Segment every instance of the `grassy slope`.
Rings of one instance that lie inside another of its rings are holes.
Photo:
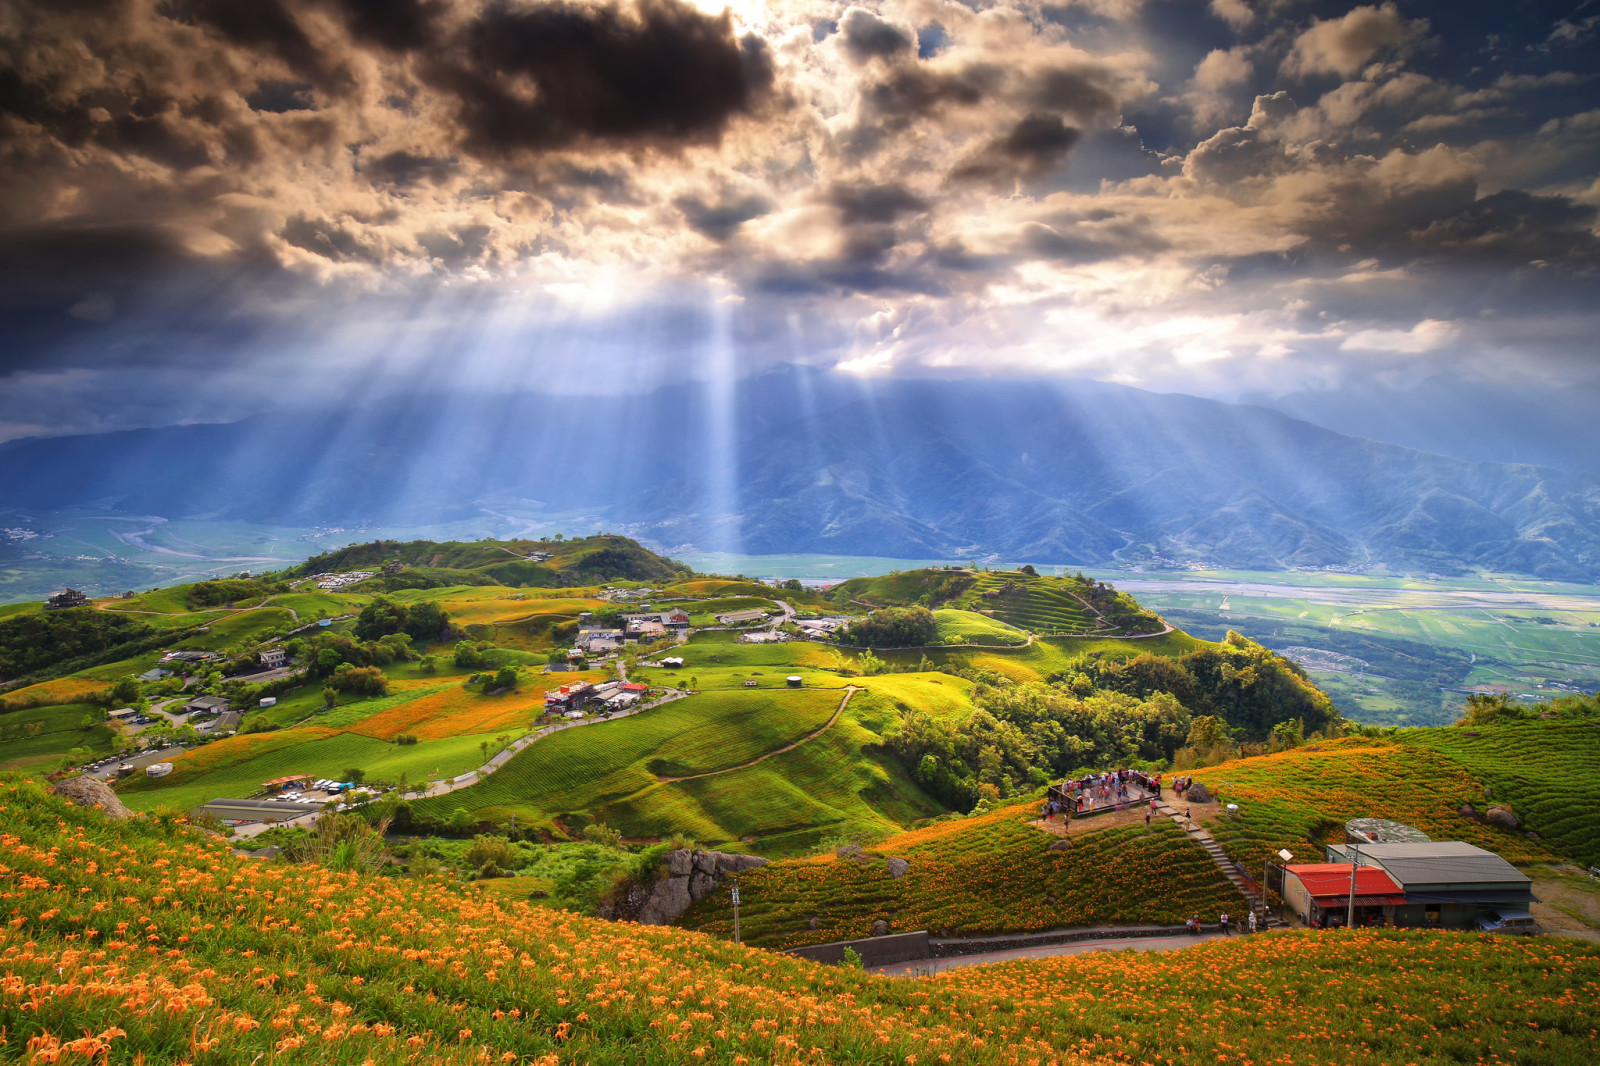
[[[1592,790],[1600,780],[1600,719],[1591,717],[1478,726],[1470,730],[1456,727],[1410,730],[1399,735],[1406,743],[1441,753],[1460,764],[1491,788],[1494,801],[1508,803],[1528,828],[1538,833],[1541,844],[1560,855],[1587,865],[1600,866],[1600,817],[1596,816]]]
[[[235,857],[222,842],[181,835],[150,819],[116,825],[25,784],[0,791],[0,887],[13,920],[0,927],[0,1060],[24,1060],[27,1046],[103,1035],[112,1061],[189,1062],[204,1066],[276,1062],[518,1061],[541,1064],[849,1063],[872,1066],[949,1060],[977,1064],[1238,1061],[1438,1066],[1485,1057],[1536,1063],[1587,1063],[1600,1027],[1600,949],[1579,942],[1392,933],[1293,934],[1212,942],[1171,954],[1096,954],[956,970],[929,983],[890,979],[820,966],[680,930],[608,924],[441,883],[340,874]]]
[[[1048,852],[1047,847],[1060,838],[1026,824],[1037,815],[1037,804],[1028,803],[891,837],[860,858],[825,857],[777,863],[741,876],[743,936],[751,943],[782,948],[869,935],[874,920],[887,919],[892,931],[949,930],[958,936],[1099,925],[1180,922],[1196,910],[1214,917],[1218,910],[1242,907],[1243,901],[1205,853],[1169,821],[1074,833],[1068,851]],[[725,890],[694,905],[681,922],[687,927],[732,937],[731,907]],[[907,857],[911,868],[899,880],[889,876],[884,856]]]
[[[970,642],[980,644],[1023,644],[1026,640],[1026,633],[1006,623],[973,611],[947,608],[935,611],[934,616],[938,624],[938,640],[947,643],[957,637]]]
[[[1216,803],[1191,807],[1231,857],[1258,872],[1265,856],[1286,847],[1302,861],[1321,861],[1323,838],[1342,843],[1343,822],[1356,817],[1383,817],[1418,827],[1436,840],[1462,840],[1494,850],[1515,864],[1550,859],[1543,843],[1487,826],[1457,813],[1463,803],[1483,804],[1482,784],[1459,763],[1423,747],[1391,740],[1354,737],[1322,742],[1276,754],[1236,760],[1195,772],[1194,777],[1220,793],[1222,805],[1234,801],[1242,809],[1230,815]]]
[[[43,706],[7,712],[0,716],[0,769],[18,769],[57,761],[74,748],[85,747],[97,756],[111,752],[114,733],[109,726],[99,721],[101,709],[93,704],[64,704]],[[97,723],[88,729],[82,728],[82,721],[92,717]],[[28,736],[30,725],[36,732]]]

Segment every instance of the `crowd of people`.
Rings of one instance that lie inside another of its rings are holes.
[[[1049,821],[1058,816],[1067,817],[1108,809],[1123,809],[1144,799],[1134,791],[1140,789],[1150,796],[1152,811],[1161,794],[1162,775],[1129,768],[1123,768],[1102,773],[1089,774],[1077,779],[1069,779],[1051,787],[1041,812],[1043,819]]]

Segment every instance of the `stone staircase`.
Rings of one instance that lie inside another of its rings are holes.
[[[1249,884],[1213,837],[1203,828],[1196,823],[1191,826],[1185,824],[1182,814],[1164,801],[1158,801],[1157,810],[1163,815],[1169,817],[1183,829],[1188,837],[1201,845],[1221,871],[1246,900],[1250,908],[1260,916],[1267,915],[1265,902],[1260,893],[1250,888]],[[1266,927],[1279,926],[1284,924],[1280,919],[1268,916],[1266,920]]]

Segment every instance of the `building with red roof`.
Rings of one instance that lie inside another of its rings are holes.
[[[1355,875],[1354,886],[1355,921],[1358,926],[1372,924],[1393,924],[1394,908],[1404,906],[1406,902],[1404,890],[1383,868],[1367,865],[1354,866],[1350,863],[1291,864],[1284,868],[1284,898],[1287,905],[1308,925],[1321,928],[1344,923],[1351,900],[1352,869]]]

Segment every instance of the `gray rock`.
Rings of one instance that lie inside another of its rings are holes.
[[[1070,850],[1071,846],[1070,839],[1063,838],[1053,842],[1047,847],[1047,851],[1054,852],[1060,852]]]
[[[1475,820],[1479,818],[1479,813],[1471,803],[1461,805],[1458,809],[1458,813],[1464,817]]]
[[[1509,808],[1498,806],[1490,809],[1485,816],[1485,821],[1489,824],[1510,831],[1516,830],[1521,822]]]
[[[813,916],[807,920],[807,927],[812,930],[819,928],[819,917]]]
[[[681,916],[691,903],[687,876],[675,876],[656,882],[649,899],[639,913],[638,922],[648,925],[668,925]]]
[[[1526,830],[1523,835],[1528,839],[1535,840],[1540,839],[1539,835],[1535,832],[1531,830]]]
[[[91,808],[100,807],[105,815],[113,820],[124,820],[132,813],[103,781],[85,775],[49,782],[50,789],[75,805]]]
[[[691,871],[693,866],[691,853],[686,849],[679,849],[667,853],[665,857],[667,869],[670,877],[686,877]]]
[[[891,877],[897,879],[903,876],[908,870],[910,865],[908,861],[899,857],[892,857],[887,860],[887,868]]]
[[[715,873],[718,853],[702,851],[695,851],[692,856],[692,861],[694,870],[709,876]]]
[[[836,851],[836,857],[843,858],[859,856],[863,850],[857,845],[851,844],[839,847]]]
[[[872,923],[871,932],[871,936],[878,937],[888,935],[889,929],[889,924],[886,920],[880,919]]]
[[[769,860],[759,856],[740,854],[723,854],[719,861],[720,869],[725,872],[732,873],[737,873],[767,865]]]
[[[1183,793],[1183,800],[1188,803],[1203,804],[1212,802],[1214,797],[1210,790],[1201,783],[1195,782]]]
[[[715,877],[697,869],[690,876],[688,880],[688,891],[691,902],[697,903],[716,889],[718,882]]]

